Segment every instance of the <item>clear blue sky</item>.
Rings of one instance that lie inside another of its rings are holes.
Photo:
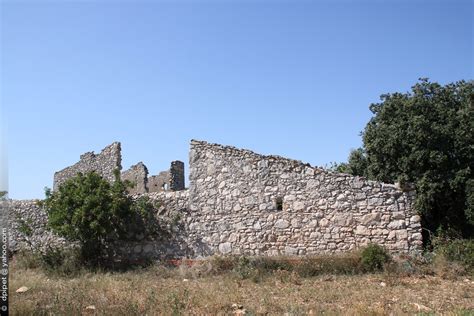
[[[170,161],[177,159],[188,163],[189,140],[194,138],[246,148],[265,154],[276,154],[305,161],[318,166],[334,161],[345,161],[350,150],[361,145],[360,133],[371,116],[368,104],[378,101],[381,94],[394,91],[407,92],[420,76],[443,83],[473,78],[473,2],[466,1],[176,1],[1,1],[1,79],[2,128],[8,147],[2,146],[2,164],[8,155],[9,188],[11,198],[42,198],[44,186],[52,186],[53,173],[77,161],[81,152],[97,151],[113,141],[122,141],[123,168],[143,160],[151,174],[167,169]],[[3,168],[2,179],[7,178]]]

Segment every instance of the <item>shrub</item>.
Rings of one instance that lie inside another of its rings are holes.
[[[225,272],[231,271],[234,267],[236,263],[234,258],[233,257],[213,256],[210,260],[212,273],[217,274],[221,274]]]
[[[292,271],[294,268],[294,264],[290,259],[283,257],[257,257],[252,260],[252,262],[255,267],[260,269],[264,271],[270,272],[279,270],[288,271]]]
[[[95,172],[90,172],[86,174],[78,173],[76,177],[71,178],[59,187],[58,191],[52,192],[46,188],[46,198],[42,203],[48,215],[48,225],[53,231],[69,240],[78,242],[80,246],[80,256],[84,263],[94,266],[102,265],[110,263],[115,255],[113,244],[119,241],[131,239],[135,236],[134,230],[142,229],[147,234],[152,234],[151,230],[143,228],[145,222],[149,222],[153,208],[147,200],[141,199],[135,202],[127,193],[129,183],[120,181],[120,173],[116,169],[115,176],[115,181],[111,184]]]
[[[471,270],[474,269],[474,239],[458,239],[450,240],[442,239],[438,239],[434,241],[434,248],[436,256],[442,256],[446,258],[447,261],[456,262],[462,265]]]
[[[82,262],[81,257],[80,250],[76,248],[70,248],[66,249],[49,247],[44,251],[40,255],[41,263],[41,267],[48,272],[60,276],[76,276],[81,272],[82,268]]]
[[[376,244],[370,244],[361,250],[361,261],[363,268],[367,271],[373,271],[382,270],[385,263],[389,262],[391,258],[386,249]]]
[[[295,268],[299,275],[303,277],[311,277],[324,274],[355,274],[363,272],[362,270],[360,254],[356,253],[344,253],[346,254],[330,255],[322,255],[304,258]]]
[[[238,258],[233,270],[240,278],[245,279],[249,278],[252,274],[254,268],[251,263],[250,258],[245,256],[242,256]]]
[[[21,250],[14,255],[14,259],[19,268],[24,269],[33,269],[40,268],[42,265],[41,258],[38,252],[34,252],[22,250]]]
[[[14,257],[16,264],[23,269],[35,269],[40,268],[49,274],[60,276],[74,276],[82,271],[80,254],[78,248],[70,248],[66,249],[49,247],[41,251],[19,251]]]

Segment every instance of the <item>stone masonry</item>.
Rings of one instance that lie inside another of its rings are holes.
[[[137,164],[132,166],[127,170],[121,173],[121,179],[125,181],[126,179],[132,183],[133,187],[128,190],[129,193],[134,194],[140,193],[144,193],[148,192],[148,171],[147,167],[143,163],[142,161]]]
[[[245,150],[198,141],[192,141],[190,155],[190,208],[191,214],[190,236],[201,239],[214,252],[238,254],[242,253],[254,255],[300,255],[348,251],[371,242],[379,244],[394,252],[407,252],[421,249],[420,217],[412,210],[415,192],[404,192],[392,184],[386,184],[344,174],[334,173],[296,161],[276,156],[264,156]]]
[[[133,243],[123,243],[120,247],[133,258],[144,258],[200,257],[216,254],[277,255],[307,255],[350,251],[371,242],[379,244],[394,253],[415,253],[421,251],[422,243],[420,218],[413,209],[415,192],[403,190],[393,184],[387,184],[345,174],[330,172],[298,161],[276,156],[266,156],[233,147],[192,140],[189,159],[190,167],[190,189],[184,189],[184,163],[173,162],[169,171],[156,176],[147,177],[147,168],[141,163],[122,173],[122,178],[137,182],[136,190],[129,192],[136,197],[145,195],[159,204],[156,215],[173,223],[173,236],[166,240],[156,241],[144,239]],[[29,238],[39,245],[63,241],[44,230],[46,218],[41,208],[31,201],[13,201],[10,210],[10,235],[13,250],[21,249],[24,239],[18,223],[27,221],[32,223],[33,233]],[[97,166],[98,158],[109,146],[98,155],[87,154],[93,165],[86,167],[84,159],[75,165],[75,170],[95,170],[108,176],[104,171],[117,167],[116,162],[121,160],[119,151],[118,158],[102,159],[107,165]],[[73,172],[68,167],[55,175],[55,182],[63,180]],[[171,191],[163,191],[165,183]],[[109,152],[116,158],[114,151]]]
[[[114,173],[116,169],[120,171],[121,169],[121,145],[119,142],[115,142],[104,148],[98,155],[93,152],[87,152],[80,156],[80,160],[75,164],[55,173],[54,178],[53,190],[57,190],[59,186],[69,178],[75,176],[80,172],[85,173],[92,171],[96,172],[109,181],[113,181],[115,177]]]

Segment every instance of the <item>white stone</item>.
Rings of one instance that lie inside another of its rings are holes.
[[[305,204],[304,203],[300,201],[297,201],[293,203],[293,209],[296,211],[303,210],[305,208]]]
[[[419,215],[415,215],[410,218],[410,223],[419,223],[421,219]]]
[[[319,221],[319,225],[322,227],[324,227],[328,226],[329,222],[327,219],[324,218]]]
[[[219,245],[219,251],[223,254],[227,254],[231,252],[232,250],[232,246],[230,242],[224,242]]]
[[[394,220],[396,221],[391,221],[387,226],[387,228],[392,229],[401,229],[405,228],[405,221],[403,220]]]
[[[287,246],[286,246],[284,251],[286,255],[296,255],[297,253],[297,249],[293,247]]]
[[[404,212],[394,212],[391,214],[391,218],[394,220],[399,220],[403,219],[403,220],[405,219],[405,215]]]
[[[291,220],[291,226],[295,228],[299,228],[301,227],[300,220],[296,218],[295,218]]]
[[[275,224],[274,226],[277,228],[282,229],[288,228],[289,226],[289,222],[283,219],[278,219]]]
[[[309,190],[316,189],[318,186],[319,188],[319,181],[315,179],[310,179],[309,181],[308,179],[307,185],[307,189],[311,189]]]
[[[361,222],[365,225],[371,225],[380,223],[381,217],[380,213],[371,213],[362,217]]]
[[[399,231],[395,231],[397,241],[398,240],[406,240],[408,238],[408,234],[406,230],[397,230]]]
[[[359,224],[356,228],[355,233],[358,235],[370,235],[370,229],[367,228],[367,227],[360,225]]]

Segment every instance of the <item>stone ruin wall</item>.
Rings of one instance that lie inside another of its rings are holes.
[[[165,191],[169,189],[170,176],[170,172],[168,171],[163,171],[158,174],[159,175],[151,176],[148,179],[148,192],[160,192]]]
[[[121,179],[124,181],[130,181],[134,186],[127,191],[131,194],[145,193],[148,192],[148,170],[146,166],[141,162],[137,164],[132,166],[127,170],[121,173]]]
[[[115,142],[104,148],[98,155],[93,152],[87,152],[80,156],[80,160],[75,164],[55,173],[54,178],[53,190],[55,190],[68,179],[77,175],[78,172],[85,173],[95,171],[104,178],[112,182],[115,178],[114,173],[116,169],[121,170],[121,145],[119,142]]]
[[[143,235],[133,236],[134,241],[121,241],[116,246],[116,250],[132,260],[172,258],[181,257],[190,257],[194,252],[189,248],[188,243],[183,225],[179,223],[174,223],[177,214],[183,215],[187,212],[188,200],[188,190],[172,192],[157,192],[148,194],[152,200],[159,202],[156,216],[162,219],[164,223],[169,223],[167,229],[172,232],[171,236],[163,240],[155,240],[145,239]],[[36,250],[44,251],[50,247],[55,248],[63,248],[71,245],[71,243],[47,229],[47,215],[43,208],[38,204],[39,200],[13,200],[8,202],[8,217],[9,239],[8,246],[11,251],[15,252],[21,250],[29,251]],[[133,197],[137,198],[144,195],[138,194]]]
[[[157,176],[148,176],[148,169],[144,163],[140,162],[121,173],[121,179],[131,181],[135,186],[129,189],[129,194],[142,194],[150,192],[176,191],[185,189],[184,170],[184,163],[180,161],[172,161],[169,170],[160,172]],[[55,190],[68,179],[77,175],[78,172],[85,173],[94,171],[110,182],[113,182],[115,178],[114,174],[115,170],[122,170],[121,160],[121,143],[115,142],[106,147],[98,154],[91,152],[87,152],[80,156],[80,161],[55,173],[54,176],[53,190]]]
[[[414,192],[403,192],[394,185],[380,183],[344,174],[335,173],[312,167],[297,161],[275,156],[264,156],[245,150],[192,140],[190,156],[190,216],[189,232],[191,239],[201,239],[208,247],[210,253],[262,255],[302,255],[348,251],[371,242],[379,244],[394,252],[420,251],[422,244],[420,218],[413,210]]]
[[[185,176],[184,163],[180,161],[173,161],[172,163],[171,161],[170,174],[170,190],[175,191],[184,190],[185,188]]]
[[[264,156],[245,150],[198,141],[192,141],[190,153],[190,190],[149,192],[153,176],[146,178],[147,168],[141,163],[122,173],[122,178],[139,180],[137,190],[131,192],[136,197],[146,195],[161,205],[156,211],[156,216],[172,224],[173,236],[165,240],[146,240],[138,236],[137,241],[121,243],[119,247],[133,258],[161,258],[184,257],[194,258],[216,254],[277,255],[305,255],[348,251],[371,242],[377,243],[396,253],[419,252],[422,246],[420,218],[413,210],[414,192],[404,192],[394,185],[371,181],[358,177],[326,171],[297,161],[276,156]],[[46,213],[33,201],[11,201],[9,214],[11,249],[18,250],[26,245],[26,239],[41,247],[50,244],[64,245],[65,241],[46,230]],[[19,228],[21,222],[29,223],[33,228],[33,234],[27,238]],[[184,189],[184,164],[180,163],[176,167],[183,172],[183,182],[179,187]],[[144,193],[139,191],[144,187],[149,189]]]
[[[7,205],[8,211],[9,244],[8,245],[10,250],[15,251],[22,249],[28,251],[35,249],[43,250],[47,247],[62,247],[67,244],[64,238],[59,237],[49,230],[47,228],[47,215],[43,208],[38,205],[39,200],[10,200]]]
[[[147,192],[152,193],[152,192],[175,191],[185,190],[185,184],[184,163],[180,161],[172,161],[169,171],[161,171],[158,175],[148,177],[148,183]]]

